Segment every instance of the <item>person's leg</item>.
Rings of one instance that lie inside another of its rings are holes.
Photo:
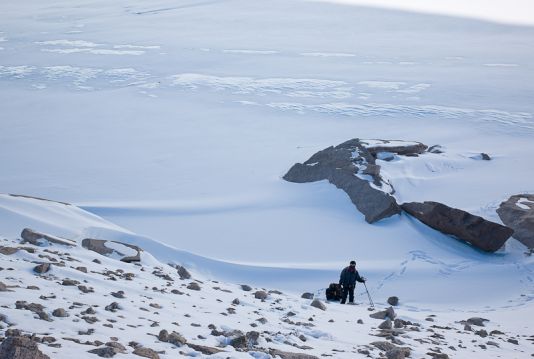
[[[355,288],[354,286],[350,286],[349,289],[348,293],[349,295],[349,303],[353,303],[354,301],[354,292]]]
[[[346,286],[342,286],[342,295],[341,304],[345,304],[347,298],[348,292],[348,287]]]

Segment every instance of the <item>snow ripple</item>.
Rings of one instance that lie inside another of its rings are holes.
[[[293,111],[298,113],[315,112],[353,117],[364,116],[388,116],[395,117],[399,116],[422,117],[439,116],[444,118],[457,119],[463,119],[494,122],[499,124],[512,125],[522,128],[534,130],[534,123],[532,114],[524,112],[512,112],[490,109],[481,109],[483,110],[451,107],[435,105],[410,105],[388,104],[364,104],[358,105],[343,103],[331,103],[312,105],[297,103],[268,103],[267,106],[279,110]]]

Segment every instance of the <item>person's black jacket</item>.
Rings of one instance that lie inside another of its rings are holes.
[[[342,271],[340,275],[340,277],[339,284],[343,286],[355,286],[356,281],[363,283],[366,281],[361,277],[356,269],[352,271],[350,267],[345,267]]]

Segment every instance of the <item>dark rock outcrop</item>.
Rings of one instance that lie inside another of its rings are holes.
[[[15,336],[6,338],[2,343],[0,347],[0,358],[21,359],[50,359],[47,355],[43,354],[38,348],[37,343],[28,338],[19,336]]]
[[[406,203],[402,204],[402,209],[422,222],[431,227],[445,234],[452,235],[461,240],[467,242],[480,249],[489,252],[494,252],[503,246],[507,239],[513,234],[513,230],[505,226],[486,220],[481,217],[473,215],[463,210],[452,208],[440,203],[427,201],[423,203],[416,202]]]
[[[70,246],[76,246],[76,242],[71,240],[50,235],[40,232],[34,230],[29,228],[24,228],[21,234],[22,244],[27,242],[37,246],[41,245],[40,241],[43,240],[53,243]]]
[[[316,153],[309,159],[303,163],[296,163],[283,177],[286,181],[297,183],[303,183],[327,180],[338,188],[346,192],[353,203],[364,216],[369,224],[394,215],[400,213],[400,208],[391,194],[395,192],[390,183],[383,179],[380,174],[380,166],[376,164],[376,155],[385,149],[389,152],[394,152],[400,154],[417,153],[426,150],[426,146],[421,144],[415,146],[388,146],[386,141],[373,140],[371,144],[364,140],[352,139],[334,147],[330,147]]]
[[[180,265],[176,265],[177,272],[181,280],[182,279],[190,279],[191,277],[191,275],[186,268]]]
[[[511,196],[508,200],[502,202],[497,210],[499,216],[505,225],[513,229],[514,231],[513,237],[529,248],[534,248],[534,194],[520,194]]]
[[[87,238],[82,241],[82,246],[87,249],[98,253],[105,256],[119,256],[121,261],[128,263],[135,262],[140,262],[140,256],[142,249],[134,245],[113,241],[102,240],[96,239]],[[107,247],[106,244],[108,242],[115,243],[132,249],[138,253],[128,256],[120,252],[116,249]]]

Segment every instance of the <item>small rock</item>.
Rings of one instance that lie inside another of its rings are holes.
[[[11,255],[17,252],[18,252],[19,249],[18,248],[10,247],[0,246],[0,254],[7,255]]]
[[[107,311],[115,312],[119,309],[121,309],[118,303],[116,302],[112,302],[112,303],[106,306],[105,309]]]
[[[327,309],[325,304],[323,303],[318,299],[314,299],[310,305],[311,306],[319,309],[325,311]]]
[[[487,331],[483,329],[476,331],[475,334],[483,338],[487,337],[488,335]]]
[[[111,358],[117,354],[117,352],[115,348],[109,347],[100,347],[102,348],[98,348],[91,350],[87,351],[90,353],[98,355],[100,357],[107,358]]]
[[[305,299],[309,299],[310,300],[314,298],[314,294],[312,293],[306,292],[301,295],[301,298]]]
[[[261,291],[256,291],[254,295],[256,299],[264,300],[267,299],[268,295],[265,291],[263,291],[259,290]]]
[[[488,319],[477,317],[473,317],[466,320],[468,321],[465,321],[469,324],[477,326],[481,326],[484,327],[485,325],[484,321],[485,322],[489,321]]]
[[[186,288],[191,290],[200,291],[201,289],[201,288],[197,282],[191,282]]]
[[[397,347],[395,348],[390,350],[386,352],[386,358],[389,359],[403,359],[407,357],[409,357],[411,352],[409,348],[401,347]]]
[[[163,342],[168,342],[169,334],[167,330],[164,329],[160,331],[158,335],[158,339]]]
[[[388,318],[377,327],[380,329],[392,329],[392,323],[391,319]]]
[[[178,274],[181,280],[182,279],[189,279],[191,278],[191,274],[189,273],[185,267],[178,265],[176,265],[176,267]]]
[[[66,309],[60,308],[56,308],[52,313],[53,316],[56,317],[67,317],[70,315],[64,310]]]
[[[124,291],[120,291],[116,292],[112,292],[111,295],[116,298],[122,299],[125,298],[124,293]]]
[[[519,343],[517,339],[516,339],[511,338],[507,340],[507,342],[517,345],[519,345]]]
[[[394,328],[395,328],[399,329],[404,327],[405,326],[404,321],[403,321],[399,319],[395,319],[394,322]]]
[[[240,303],[240,302],[238,298],[235,298],[232,302],[232,304],[237,305],[241,304]]]
[[[158,353],[153,350],[149,348],[141,347],[137,347],[133,352],[135,355],[152,359],[159,359],[159,357]]]
[[[186,344],[187,340],[180,334],[176,332],[173,331],[173,332],[169,334],[168,338],[168,342],[177,346],[181,346],[185,344]]]
[[[51,264],[49,263],[43,263],[38,265],[33,269],[35,273],[42,274],[47,273],[51,268]]]
[[[61,284],[61,285],[66,286],[75,286],[79,284],[79,282],[78,281],[67,278],[65,280],[64,278]]]
[[[243,285],[241,285],[241,289],[244,291],[251,291],[252,289],[251,287],[245,284]]]
[[[388,303],[389,304],[393,306],[397,306],[399,301],[399,298],[395,296],[391,296],[393,297],[389,297],[387,301]]]
[[[362,319],[358,319],[357,322],[357,324],[364,324],[364,323]]]

